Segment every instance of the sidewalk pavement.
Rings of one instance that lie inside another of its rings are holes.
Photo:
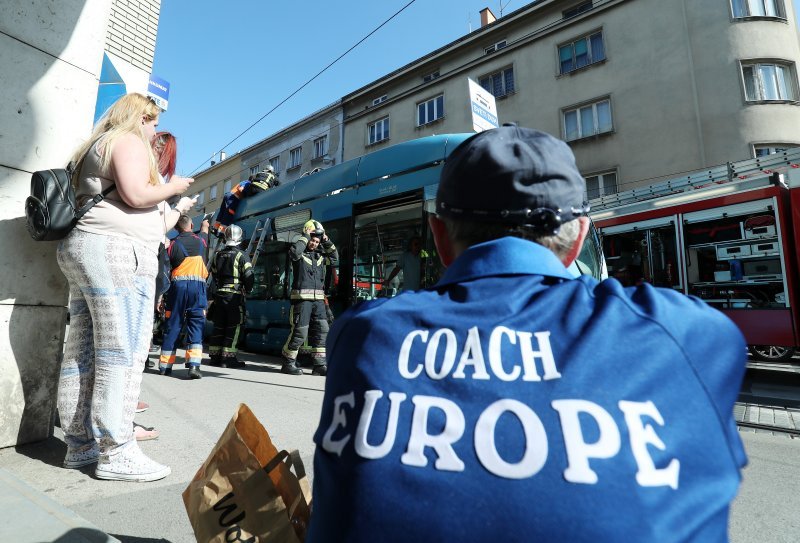
[[[281,375],[279,358],[240,352],[248,367],[240,369],[202,367],[203,379],[189,380],[182,365],[177,365],[171,378],[148,369],[143,380],[141,399],[150,404],[149,410],[136,416],[136,423],[157,428],[161,435],[155,440],[139,443],[144,452],[156,460],[171,466],[172,474],[159,482],[139,483],[95,480],[92,467],[70,471],[61,467],[66,449],[59,427],[47,441],[0,450],[0,542],[31,543],[55,542],[60,543],[190,543],[195,541],[180,495],[206,458],[241,402],[247,403],[281,449],[299,448],[309,476],[313,480],[313,433],[317,426],[324,387],[324,378],[311,375],[307,367],[303,376]],[[733,505],[730,528],[731,543],[772,543],[800,541],[800,492],[800,440],[762,430],[741,430],[750,461],[739,495]]]
[[[124,543],[189,543],[195,540],[183,503],[181,494],[204,461],[241,403],[246,403],[266,428],[279,448],[299,449],[309,477],[313,477],[313,433],[318,423],[325,381],[324,377],[312,376],[310,368],[304,368],[305,376],[292,376],[279,373],[281,359],[241,352],[239,358],[249,363],[244,369],[227,369],[202,366],[203,379],[190,381],[182,364],[176,364],[172,377],[159,376],[156,370],[147,370],[143,378],[141,400],[150,404],[149,410],[136,415],[136,423],[158,429],[159,439],[140,442],[141,449],[155,460],[171,467],[172,474],[159,481],[144,483],[104,481],[94,478],[94,466],[72,471],[61,467],[66,450],[61,430],[56,427],[54,436],[45,441],[0,450],[0,468],[16,480],[11,487],[0,473],[0,542],[29,543],[57,542],[64,543],[120,541]],[[104,533],[115,539],[100,538]],[[28,489],[17,491],[24,484]]]

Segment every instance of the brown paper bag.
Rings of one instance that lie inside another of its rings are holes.
[[[234,541],[258,543],[301,543],[304,539],[310,513],[311,490],[298,452],[278,451],[266,430],[245,404],[241,404],[207,459],[183,493],[184,503],[198,543],[220,543]],[[295,474],[289,468],[294,466]]]

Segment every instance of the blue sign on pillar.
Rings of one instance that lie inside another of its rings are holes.
[[[167,110],[169,94],[169,82],[162,79],[151,74],[149,78],[147,93],[163,111]]]

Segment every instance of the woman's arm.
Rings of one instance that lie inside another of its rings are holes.
[[[129,134],[119,138],[114,145],[111,158],[111,167],[116,183],[116,189],[125,203],[134,208],[146,208],[154,206],[171,197],[185,192],[194,180],[190,178],[179,177],[166,184],[151,185],[149,181],[150,173],[150,159],[148,155],[151,151],[140,138],[133,134]]]
[[[165,230],[165,234],[171,229],[173,228],[182,214],[187,214],[197,201],[196,198],[182,197],[179,202],[171,210],[168,203],[164,202],[164,204],[166,211],[164,218]]]

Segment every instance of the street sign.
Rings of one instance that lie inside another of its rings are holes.
[[[468,78],[469,89],[473,126],[473,131],[478,132],[499,127],[495,98],[490,92],[486,90],[473,80]]]
[[[165,111],[167,110],[169,94],[169,89],[170,83],[151,74],[149,77],[147,95],[152,98],[161,109]]]

